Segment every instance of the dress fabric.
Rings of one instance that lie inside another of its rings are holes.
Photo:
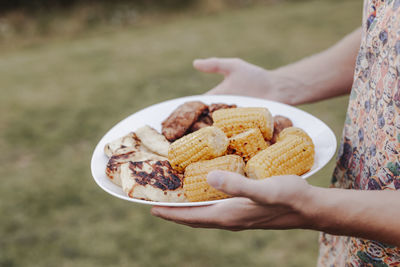
[[[337,159],[337,164],[333,174],[332,187],[359,190],[400,190],[400,79],[400,0],[364,0],[361,44],[355,67],[354,80],[349,102],[343,133]],[[351,237],[336,236],[320,233],[320,255],[318,261],[318,266],[400,266],[400,248],[374,241]]]

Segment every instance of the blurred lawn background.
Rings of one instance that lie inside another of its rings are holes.
[[[284,1],[221,1],[194,1],[190,4],[178,1],[171,7],[167,1],[153,2],[136,6],[122,1],[116,9],[114,5],[89,4],[43,8],[33,7],[32,12],[7,6],[2,2],[4,8],[0,14],[0,152],[0,178],[0,266],[243,266],[315,266],[318,252],[318,233],[304,230],[231,232],[215,230],[192,229],[155,218],[149,214],[149,207],[120,200],[102,191],[93,181],[89,167],[92,151],[99,140],[108,129],[125,117],[149,105],[172,98],[203,93],[218,83],[221,77],[199,73],[192,69],[192,59],[212,56],[227,57],[239,57],[267,68],[274,68],[320,51],[330,46],[360,25],[362,0]],[[339,139],[347,105],[347,97],[339,97],[331,100],[299,107],[321,118],[330,126]],[[332,160],[329,165],[308,181],[313,185],[328,186],[334,165]]]

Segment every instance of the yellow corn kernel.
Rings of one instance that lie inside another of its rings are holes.
[[[252,128],[259,128],[262,134],[266,140],[270,140],[272,138],[273,134],[274,121],[272,116],[268,109],[264,108],[248,107],[242,107],[244,108],[239,108],[223,109],[213,112],[212,116],[214,123],[213,125],[220,128],[225,132],[228,137],[238,134]]]
[[[168,159],[172,167],[179,172],[183,172],[188,165],[194,162],[211,159],[225,154],[229,141],[223,131],[216,127],[209,126],[182,137],[171,144],[168,153]]]
[[[210,186],[207,182],[207,176],[210,171],[215,170],[222,170],[226,171],[235,172],[244,175],[244,167],[245,165],[241,157],[236,155],[228,155],[209,160],[196,162],[186,167],[185,174],[183,185],[184,192],[187,199],[192,202],[201,201],[205,201],[221,199],[226,198],[230,196]]]
[[[229,144],[227,154],[235,154],[241,156],[245,162],[246,162],[257,153],[262,150],[268,147],[267,143],[264,139],[259,129],[257,128],[253,128],[241,133],[236,135],[230,138],[229,139]]]
[[[291,174],[296,175],[301,175],[310,170],[314,163],[314,145],[302,136],[294,135],[288,135],[282,140],[281,140],[262,151],[258,153],[248,161],[245,170],[248,177],[255,179],[261,179],[273,176],[282,175],[287,175]]]

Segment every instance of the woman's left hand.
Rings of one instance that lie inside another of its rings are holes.
[[[212,205],[196,207],[168,207],[154,206],[151,211],[152,214],[167,220],[193,227],[212,228],[226,229],[235,231],[247,229],[276,229],[309,228],[310,220],[307,215],[307,202],[313,197],[310,192],[312,187],[305,180],[298,176],[282,176],[272,177],[262,180],[253,180],[238,174],[224,171],[214,171],[209,173],[207,182],[217,189],[234,197]]]

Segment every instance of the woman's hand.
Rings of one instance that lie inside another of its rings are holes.
[[[216,228],[236,231],[247,229],[290,229],[297,228],[317,230],[336,235],[354,236],[383,242],[392,245],[400,246],[400,192],[389,190],[358,190],[323,188],[311,186],[303,178],[296,176],[282,176],[272,177],[262,180],[253,180],[234,173],[219,171],[213,171],[208,174],[208,182],[214,187],[235,197],[209,206],[191,207],[153,207],[151,211],[153,215],[178,223],[193,227]]]
[[[193,64],[196,69],[203,72],[220,74],[224,76],[224,80],[214,88],[207,92],[207,94],[225,94],[242,95],[268,99],[286,103],[290,103],[292,98],[289,96],[287,91],[280,89],[284,82],[275,72],[269,71],[240,59],[234,58],[210,58],[206,59],[196,59]]]
[[[203,72],[220,74],[224,75],[224,80],[206,94],[228,94],[249,96],[267,99],[294,105],[313,102],[349,93],[352,86],[355,63],[360,44],[361,36],[361,29],[358,29],[346,37],[341,41],[332,47],[320,53],[274,70],[266,70],[237,58],[212,58],[195,60],[193,64],[196,69]]]
[[[224,171],[214,171],[209,173],[208,178],[208,183],[219,190],[235,197],[209,206],[193,207],[153,207],[151,211],[153,215],[172,221],[193,227],[214,228],[231,230],[258,229],[277,229],[308,228],[309,221],[306,215],[302,210],[306,207],[311,194],[309,192],[311,187],[303,178],[296,176],[285,176],[273,177],[263,180],[253,180],[238,174]]]

